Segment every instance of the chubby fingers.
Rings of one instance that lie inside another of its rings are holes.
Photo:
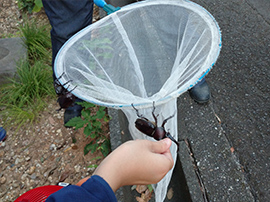
[[[164,138],[166,139],[159,140],[161,141],[153,142],[152,146],[151,150],[152,148],[152,152],[157,153],[163,154],[164,153],[168,152],[172,143],[172,141],[168,138]]]
[[[169,170],[171,170],[174,164],[174,159],[173,161],[172,155],[170,151],[170,146],[172,145],[172,141],[168,138],[165,138],[165,139],[155,142],[154,143],[152,148],[152,152],[157,154],[158,156],[158,158],[156,160],[160,161],[159,166],[158,166],[160,170],[164,172],[164,176]]]
[[[167,173],[173,166],[174,162],[170,151],[170,147],[172,143],[170,139],[166,138],[163,140],[159,141],[141,140],[129,141],[120,146],[109,155],[100,165],[96,170],[94,174],[98,175],[104,178],[112,188],[115,192],[120,186],[128,185],[137,184],[153,184],[159,182]]]
[[[141,155],[143,156],[141,158],[142,160],[144,156],[150,160],[151,159],[157,162],[156,163],[156,164],[161,165],[169,170],[173,167],[174,163],[170,150],[170,146],[172,145],[172,141],[168,138],[166,138],[159,141],[141,140],[135,140],[135,142],[139,143],[141,146],[139,151],[141,151]],[[139,153],[135,154],[138,155],[139,155]],[[167,168],[166,166],[167,164]]]
[[[165,138],[165,139],[155,142],[153,142],[152,149],[151,147],[153,153],[161,154],[167,158],[171,163],[173,167],[173,160],[170,150],[170,146],[172,145],[172,141],[168,138]]]

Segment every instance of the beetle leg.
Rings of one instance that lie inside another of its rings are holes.
[[[164,125],[168,122],[167,121],[173,117],[174,115],[174,114],[170,116],[163,121],[162,126],[164,129]]]
[[[169,132],[168,131],[165,135],[165,137],[167,137],[173,141],[177,146],[177,153],[179,150],[179,143],[171,136]]]
[[[155,121],[155,125],[157,126],[157,118],[159,115],[160,114],[155,115],[154,112],[156,108],[155,105],[155,101],[153,101],[153,106],[152,115]]]
[[[138,117],[143,118],[145,119],[142,114],[140,116],[138,109],[134,107],[136,106],[133,105],[133,103],[131,104],[134,109],[135,110]]]
[[[74,90],[76,90],[74,89],[78,86],[76,86],[71,90],[69,91],[70,93]]]
[[[59,79],[61,79],[64,74],[64,72],[57,78],[56,78],[54,82],[58,84],[56,85],[61,85],[59,81]]]
[[[64,71],[59,77],[55,79],[54,84],[55,85],[59,85],[60,86],[61,85],[59,81],[59,79],[64,75]]]
[[[55,80],[57,81],[57,85],[61,85],[59,81],[60,78],[61,80],[62,76],[66,73],[64,72]],[[64,86],[70,82],[72,82],[72,80],[70,80],[68,81],[61,86]]]
[[[153,101],[153,108],[152,113],[154,113],[155,109],[155,101]]]
[[[64,72],[56,79],[58,80],[66,73]]]
[[[153,106],[152,115],[155,121],[155,125],[157,126],[157,118],[158,114],[157,117],[154,113],[155,109],[156,109],[154,104],[156,103],[153,101]]]
[[[72,80],[70,80],[68,81],[61,86],[64,86],[70,82],[72,82]]]

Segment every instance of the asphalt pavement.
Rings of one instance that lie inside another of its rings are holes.
[[[270,108],[269,100],[270,96],[270,11],[270,1],[266,0],[206,0],[193,0],[204,7],[215,17],[222,31],[222,49],[218,60],[214,67],[206,78],[211,88],[212,100],[206,105],[199,105],[189,98],[188,92],[178,98],[178,112],[179,138],[188,138],[189,144],[183,142],[179,155],[193,201],[227,201],[236,202],[260,201],[265,202],[270,201]],[[192,148],[192,155],[188,152]]]

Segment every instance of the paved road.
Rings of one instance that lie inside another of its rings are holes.
[[[269,54],[270,48],[270,1],[266,0],[210,0],[206,1],[200,0],[193,0],[207,9],[217,20],[222,30],[223,46],[219,59],[207,78],[212,90],[212,100],[208,105],[200,106],[194,103],[189,97],[187,93],[181,96],[178,101],[179,117],[179,137],[189,137],[196,162],[206,189],[207,196],[210,201],[260,201],[265,202],[270,201],[270,108],[269,100],[270,96],[270,58]],[[182,150],[182,160],[187,161]],[[195,182],[189,181],[190,185]]]

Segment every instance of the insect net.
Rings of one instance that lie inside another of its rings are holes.
[[[134,123],[137,118],[135,110],[131,107],[131,103],[147,118],[153,121],[152,112],[154,100],[156,108],[155,114],[159,114],[158,119],[158,125],[161,125],[164,119],[174,114],[173,118],[166,123],[165,127],[177,141],[178,137],[177,118],[177,97],[192,87],[206,75],[214,64],[219,54],[221,46],[221,35],[218,25],[210,13],[200,6],[190,1],[172,0],[154,0],[150,1],[143,1],[126,6],[94,23],[74,35],[60,50],[55,61],[55,75],[60,78],[59,82],[76,96],[83,100],[107,107],[121,109],[125,114],[129,123],[129,131],[134,139],[153,139],[139,132],[135,127]],[[163,201],[166,195],[167,188],[172,174],[172,169],[158,184],[153,185],[155,192],[155,198],[157,202]],[[175,162],[177,155],[176,146],[173,142],[171,150]]]

